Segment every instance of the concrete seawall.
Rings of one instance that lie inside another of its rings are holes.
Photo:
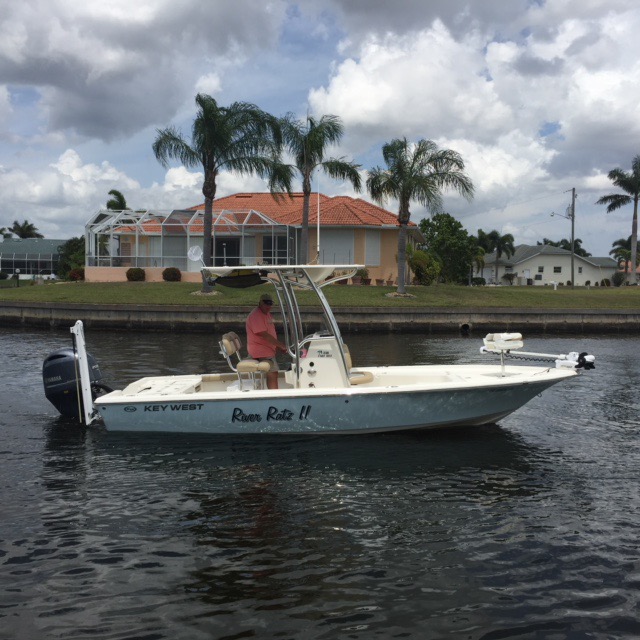
[[[428,333],[447,332],[470,332],[515,331],[556,334],[569,333],[615,333],[640,334],[640,311],[576,309],[564,310],[548,310],[501,308],[356,308],[341,307],[333,309],[343,331],[397,332],[404,331]],[[46,328],[69,327],[80,318],[87,327],[98,328],[144,330],[199,331],[217,332],[242,326],[252,307],[233,307],[221,308],[184,306],[57,304],[0,301],[0,325],[7,327],[29,326]],[[320,324],[320,311],[311,311],[309,319],[311,329]]]

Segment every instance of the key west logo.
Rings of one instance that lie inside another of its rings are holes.
[[[267,411],[266,416],[256,413],[245,413],[242,409],[237,407],[233,409],[231,421],[244,423],[253,422],[261,422],[264,420],[267,422],[291,421],[295,419],[304,420],[308,418],[311,410],[311,405],[303,405],[297,417],[293,410],[283,409],[271,406]]]

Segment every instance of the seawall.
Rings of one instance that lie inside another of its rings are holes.
[[[553,310],[499,308],[383,308],[337,307],[334,312],[343,332],[419,332],[423,333],[516,331],[554,334],[573,333],[615,333],[640,334],[640,310],[601,310],[585,309]],[[243,326],[246,317],[253,307],[232,307],[220,308],[188,306],[57,304],[0,301],[0,325],[7,327],[38,327],[45,328],[70,327],[79,318],[87,327],[126,330],[156,330],[218,332]],[[318,309],[309,312],[310,330],[320,325],[321,315]]]

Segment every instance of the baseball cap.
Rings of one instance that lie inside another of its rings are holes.
[[[267,293],[263,294],[262,294],[260,298],[260,301],[271,303],[273,303],[273,299],[271,294]]]

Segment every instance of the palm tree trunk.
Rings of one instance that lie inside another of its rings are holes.
[[[308,264],[309,260],[309,216],[311,189],[310,175],[305,175],[303,178],[303,206],[302,223],[301,238],[299,250],[299,264]]]
[[[401,223],[399,228],[398,243],[398,284],[397,293],[402,294],[406,293],[405,283],[406,263],[407,230],[407,225]]]
[[[634,199],[634,209],[632,223],[631,252],[631,276],[630,280],[634,285],[637,281],[637,264],[636,266],[637,257],[638,224],[638,196],[636,195]]]

